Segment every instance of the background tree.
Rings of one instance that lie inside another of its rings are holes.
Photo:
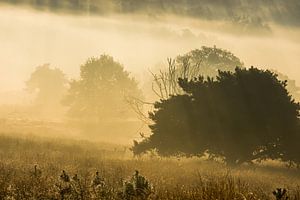
[[[202,76],[205,77],[216,77],[218,70],[225,71],[229,71],[233,72],[236,67],[243,67],[244,65],[242,61],[232,53],[226,50],[214,47],[208,47],[204,46],[199,49],[195,49],[183,55],[178,56],[174,59],[168,58],[168,68],[159,70],[155,72],[151,72],[153,79],[150,84],[146,84],[146,89],[149,93],[153,92],[155,95],[148,95],[147,102],[136,99],[131,98],[129,102],[134,111],[138,114],[139,118],[148,125],[152,123],[151,119],[148,118],[147,113],[143,112],[143,108],[149,108],[146,110],[153,110],[153,102],[160,99],[168,99],[171,95],[184,94],[184,92],[178,84],[178,79],[186,79],[190,80],[196,77]]]
[[[232,53],[226,50],[214,47],[206,47],[204,46],[200,49],[196,49],[189,52],[181,56],[177,56],[175,60],[168,59],[168,69],[164,71],[162,70],[158,73],[152,73],[154,80],[152,87],[155,94],[161,99],[168,99],[170,95],[181,94],[183,93],[182,88],[178,84],[178,80],[179,78],[191,80],[195,77],[203,76],[204,77],[214,77],[218,74],[218,70],[223,71],[229,71],[233,72],[236,67],[243,67],[244,65],[242,61]]]
[[[215,47],[217,46],[211,47],[202,46],[201,49],[195,49],[187,53],[182,56],[177,56],[176,61],[180,68],[186,67],[188,61],[188,67],[192,69],[189,70],[190,74],[183,75],[183,78],[190,78],[197,77],[201,75],[205,77],[209,76],[210,77],[215,77],[218,75],[218,71],[229,71],[234,72],[235,68],[244,66],[243,62],[231,52],[224,49],[219,48]]]
[[[35,106],[37,106],[38,110],[46,112],[45,114],[52,112],[56,109],[60,108],[61,104],[61,100],[65,93],[66,89],[67,80],[64,74],[60,69],[56,68],[51,68],[49,64],[43,64],[45,65],[38,66],[35,70],[31,75],[29,79],[26,83],[26,90],[36,95],[35,102]]]
[[[238,163],[249,162],[255,159],[278,158],[287,158],[287,155],[291,155],[292,150],[288,151],[288,141],[292,141],[299,138],[298,123],[299,105],[293,101],[286,89],[286,82],[279,81],[276,75],[270,71],[264,71],[252,67],[248,69],[235,68],[235,72],[221,72],[220,70],[216,79],[200,77],[190,80],[186,79],[179,79],[179,84],[185,93],[181,95],[173,95],[169,99],[160,101],[155,103],[155,111],[149,114],[154,123],[150,127],[153,134],[140,143],[136,142],[133,148],[137,153],[149,149],[157,149],[158,153],[162,155],[173,155],[181,152],[190,155],[201,155],[208,151],[211,156],[223,157],[227,163]],[[293,145],[293,149],[300,149]],[[148,148],[142,148],[138,145],[141,145]]]
[[[126,97],[133,96],[137,98],[142,98],[142,94],[138,87],[138,85],[134,78],[131,78],[129,74],[120,63],[116,62],[111,56],[106,55],[102,55],[99,57],[93,57],[88,59],[85,64],[82,65],[80,69],[80,78],[77,80],[72,80],[70,83],[70,88],[66,97],[63,102],[67,106],[69,107],[69,115],[74,118],[96,122],[102,121],[105,119],[123,119],[132,117],[136,114],[130,110],[129,106],[125,100]]]

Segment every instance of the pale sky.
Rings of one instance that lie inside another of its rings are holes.
[[[204,45],[215,46],[231,51],[249,66],[253,65],[262,68],[274,68],[296,80],[300,86],[300,82],[300,30],[296,28],[290,28],[271,25],[272,31],[271,35],[248,34],[235,31],[235,27],[229,26],[221,21],[212,22],[180,18],[173,16],[165,17],[159,20],[132,15],[123,16],[95,17],[68,15],[63,15],[3,6],[0,9],[0,91],[17,90],[24,88],[24,83],[36,66],[46,63],[51,63],[51,66],[60,68],[70,77],[77,77],[80,65],[89,57],[96,56],[106,53],[111,55],[120,62],[140,80],[143,80],[142,74],[158,63],[165,62],[168,57],[173,57]]]

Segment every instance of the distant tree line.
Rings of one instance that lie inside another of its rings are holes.
[[[150,112],[148,117],[151,121],[150,128],[152,133],[149,137],[143,136],[142,141],[134,141],[133,152],[137,155],[153,150],[163,156],[181,155],[190,156],[207,156],[211,159],[223,159],[226,163],[237,164],[268,159],[277,159],[299,165],[300,161],[300,149],[298,143],[300,139],[299,103],[296,99],[299,89],[294,82],[284,75],[268,70],[262,70],[252,67],[247,70],[241,60],[228,51],[214,47],[203,47],[179,56],[173,60],[168,58],[168,69],[153,73],[153,93],[159,98],[154,104],[154,110]],[[41,108],[49,104],[57,105],[61,101],[68,109],[68,117],[83,122],[99,123],[105,119],[116,120],[126,120],[137,115],[131,109],[136,101],[128,101],[128,99],[135,99],[143,103],[143,95],[138,86],[138,82],[124,69],[123,65],[114,60],[110,55],[100,55],[102,56],[89,58],[80,68],[80,74],[79,78],[68,81],[62,71],[49,65],[38,66],[27,82],[27,89],[37,95],[36,102]]]
[[[130,98],[143,99],[142,91],[138,88],[138,83],[124,68],[120,63],[116,61],[110,56],[104,54],[98,57],[90,57],[84,64],[80,66],[80,77],[77,79],[68,80],[65,75],[60,69],[51,67],[50,64],[45,64],[37,67],[31,75],[29,79],[26,83],[26,90],[35,95],[34,105],[37,107],[40,112],[45,111],[45,113],[58,109],[58,107],[63,106],[67,109],[67,116],[71,119],[88,122],[95,123],[107,120],[123,120],[132,118],[136,118],[135,112],[131,110],[127,100]]]

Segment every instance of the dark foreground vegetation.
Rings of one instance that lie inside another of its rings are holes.
[[[182,158],[162,158],[153,155],[146,157],[133,159],[128,151],[124,151],[124,147],[105,147],[100,144],[76,141],[48,140],[36,138],[16,137],[1,135],[0,155],[1,159],[0,166],[0,199],[201,199],[250,199],[254,200],[263,199],[278,199],[300,199],[299,178],[299,172],[294,169],[288,169],[279,164],[267,165],[242,166],[235,168],[230,168],[220,163],[201,160],[193,158],[188,159]],[[282,191],[275,188],[286,188],[286,192]],[[283,198],[279,197],[284,193]]]
[[[279,159],[295,164],[299,167],[299,149],[298,145],[300,128],[299,113],[300,106],[289,94],[286,88],[286,81],[281,81],[277,79],[277,75],[267,70],[262,70],[252,67],[249,69],[236,68],[234,72],[225,71],[218,74],[215,79],[202,77],[189,79],[184,77],[178,79],[178,85],[184,90],[182,94],[171,95],[168,99],[155,102],[155,110],[149,114],[154,123],[149,126],[153,134],[139,143],[135,141],[134,152],[137,154],[154,149],[161,155],[175,155],[178,153],[183,153],[187,155],[196,155],[201,156],[208,153],[212,159],[219,158],[223,158],[225,162],[234,164],[248,162],[255,160],[274,159]]]

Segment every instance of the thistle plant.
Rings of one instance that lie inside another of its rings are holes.
[[[111,191],[106,185],[104,180],[105,179],[101,177],[98,171],[95,174],[93,181],[92,179],[92,184],[91,186],[93,194],[94,197],[98,199],[99,198],[103,199],[101,198],[109,199],[108,197],[112,196]]]
[[[98,170],[95,174],[95,176],[92,182],[92,186],[95,187],[104,187],[105,185],[104,179],[100,177]]]
[[[60,174],[60,179],[64,182],[70,182],[70,179],[68,174],[63,170],[61,176]]]
[[[59,191],[59,196],[60,194],[61,199],[66,199],[69,195],[70,197],[72,189],[71,187],[69,175],[63,170],[61,175],[60,176],[60,183],[56,185]]]
[[[42,172],[39,168],[38,170],[38,165],[34,165],[34,170],[31,174],[32,177],[36,178],[40,178],[42,174]]]
[[[127,200],[137,199],[144,200],[148,199],[151,194],[153,191],[153,190],[149,182],[144,176],[140,175],[138,170],[136,170],[135,173],[130,180],[131,181],[126,181],[124,182],[123,191],[123,198]]]
[[[83,195],[84,192],[79,178],[77,174],[75,174],[72,178],[70,182],[71,186],[71,190],[72,196],[76,199],[82,199],[84,198]]]
[[[281,189],[283,188],[277,188],[274,192],[273,190],[273,194],[276,198],[276,200],[288,200],[287,190],[285,188]]]
[[[16,196],[17,196],[16,192],[17,192],[15,187],[14,186],[14,185],[9,184],[9,186],[7,188],[6,194],[7,193],[5,198],[3,199],[6,200],[16,200]]]
[[[121,197],[122,197],[127,200],[129,200],[133,199],[136,195],[134,185],[133,183],[126,181],[125,181],[123,185],[123,191],[120,196]]]

